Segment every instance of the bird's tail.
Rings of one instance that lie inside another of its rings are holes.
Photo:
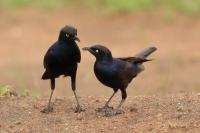
[[[155,47],[150,47],[148,48],[147,48],[136,54],[134,57],[142,58],[146,58],[147,57],[152,53],[158,49]]]
[[[48,73],[46,72],[48,71],[45,71],[42,76],[42,79],[45,80],[49,79],[50,78]]]

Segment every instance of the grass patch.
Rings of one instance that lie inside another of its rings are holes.
[[[0,96],[10,96],[11,92],[11,86],[7,85],[3,86],[0,86]]]
[[[34,91],[31,91],[25,88],[20,88],[19,90],[15,91],[12,86],[8,85],[3,85],[1,86],[0,87],[0,96],[38,96],[38,92]]]

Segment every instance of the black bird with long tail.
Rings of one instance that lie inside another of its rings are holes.
[[[83,50],[87,50],[88,51],[96,57],[96,60],[94,66],[94,72],[98,80],[103,84],[107,86],[112,88],[114,92],[107,102],[106,103],[103,108],[99,108],[99,111],[106,111],[106,115],[109,116],[115,115],[119,113],[120,113],[120,108],[124,102],[127,97],[126,89],[133,78],[135,78],[140,72],[144,70],[144,68],[143,63],[151,60],[146,59],[149,55],[155,51],[156,51],[156,47],[150,47],[140,52],[133,57],[119,58],[114,58],[110,50],[104,46],[100,45],[93,45],[95,46],[87,47],[83,48]],[[122,99],[119,105],[112,112],[108,112],[106,110],[111,107],[109,107],[109,103],[118,90],[120,90],[122,95]]]
[[[77,29],[71,26],[64,26],[60,31],[60,33],[58,39],[48,50],[44,57],[43,65],[46,70],[42,76],[42,80],[46,80],[50,79],[51,87],[51,94],[49,100],[49,102],[47,108],[44,108],[41,112],[47,113],[53,111],[53,107],[51,107],[51,101],[52,97],[55,87],[55,79],[62,75],[71,77],[71,85],[74,95],[76,99],[77,105],[75,112],[79,112],[82,111],[81,107],[78,100],[76,93],[76,75],[78,64],[81,60],[81,54],[79,48],[76,43],[75,40],[80,41],[78,37],[77,36]]]

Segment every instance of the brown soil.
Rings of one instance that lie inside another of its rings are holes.
[[[194,132],[198,133],[200,130],[200,97],[198,94],[188,93],[171,96],[167,96],[163,97],[155,96],[141,96],[129,97],[123,107],[124,113],[116,116],[109,117],[105,117],[103,113],[99,113],[95,111],[95,109],[102,106],[107,98],[100,97],[96,98],[92,97],[87,97],[81,98],[81,102],[86,111],[79,114],[74,112],[74,108],[75,106],[73,98],[56,98],[53,102],[54,110],[52,113],[46,114],[41,113],[40,110],[45,107],[48,99],[46,98],[18,97],[1,97],[0,100],[0,128],[2,133],[13,132],[19,133],[30,132],[35,133],[39,132],[48,133],[62,132],[79,133],[97,133],[101,132],[112,133],[119,133],[142,132],[150,132],[154,133],[159,132],[167,133],[178,132]],[[119,102],[115,99],[113,102],[115,106]]]

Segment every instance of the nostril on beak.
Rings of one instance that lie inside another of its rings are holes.
[[[82,47],[82,50],[87,51],[90,49],[88,47],[84,47],[83,49]]]

